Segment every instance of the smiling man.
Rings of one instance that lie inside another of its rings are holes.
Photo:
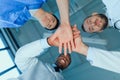
[[[100,14],[94,13],[93,14],[85,19],[83,23],[82,28],[85,32],[93,33],[94,32],[100,32],[106,28],[107,28],[108,23],[108,19],[107,18],[104,14]]]

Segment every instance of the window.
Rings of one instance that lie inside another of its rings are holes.
[[[17,78],[15,77],[19,76],[18,70],[15,68],[11,70],[0,76],[0,80],[6,80],[10,78]]]
[[[14,56],[12,52],[6,42],[4,37],[0,32],[0,80],[7,80],[9,78],[15,78],[19,76],[19,72],[16,65],[15,66],[14,60]]]
[[[0,49],[5,47],[0,37]]]
[[[8,51],[7,50],[3,50],[1,51],[0,52],[0,72],[2,72],[10,67],[14,66],[14,64],[12,60],[9,55]]]

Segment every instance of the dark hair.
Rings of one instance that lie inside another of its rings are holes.
[[[103,30],[107,28],[108,24],[108,19],[106,15],[102,14],[95,14],[95,15],[100,17],[101,19],[105,20],[105,24],[104,22],[102,29],[100,30]],[[84,28],[83,23],[82,26],[81,26],[83,31],[86,32]],[[84,19],[84,21],[88,18],[94,16],[92,15],[89,16]]]
[[[102,14],[95,14],[106,21],[105,22],[102,28],[103,31],[106,27],[107,29],[108,23],[108,19],[106,15]]]
[[[81,27],[84,32],[86,32],[84,28],[83,23]]]
[[[69,53],[67,55],[69,59],[67,66],[65,66],[59,65],[58,61],[58,59],[55,63],[59,69],[63,70],[69,66],[71,62],[71,57]],[[58,57],[62,56],[63,55],[65,54],[60,54]]]
[[[57,29],[60,23],[57,17],[53,14],[50,15],[53,15],[55,17],[57,22],[54,28],[50,29],[46,28],[45,29],[49,30],[53,30]]]

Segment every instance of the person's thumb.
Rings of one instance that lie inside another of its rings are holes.
[[[51,41],[54,41],[57,37],[57,33],[55,33],[51,35]]]

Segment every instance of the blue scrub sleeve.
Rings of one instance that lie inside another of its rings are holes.
[[[20,27],[26,23],[31,17],[29,10],[32,9],[37,9],[41,7],[42,5],[46,0],[11,0],[13,1],[7,0],[0,0],[1,4],[0,2],[0,11],[1,9],[0,14],[0,28],[13,28]]]
[[[24,4],[30,9],[36,9],[41,8],[41,6],[47,1],[45,0],[15,0]]]

